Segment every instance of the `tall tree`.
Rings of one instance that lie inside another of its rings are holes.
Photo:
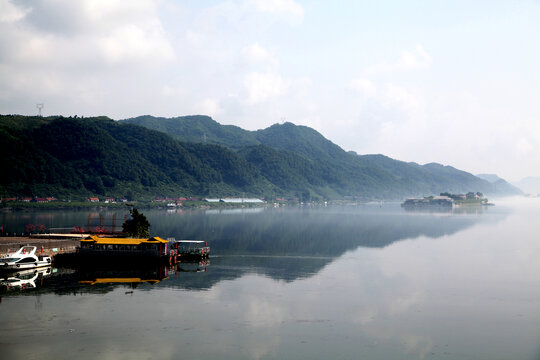
[[[149,237],[149,232],[150,224],[146,217],[143,213],[139,213],[137,209],[133,208],[130,212],[131,216],[131,219],[127,219],[122,226],[123,232],[130,236],[140,238]]]

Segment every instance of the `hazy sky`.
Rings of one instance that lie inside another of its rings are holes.
[[[192,114],[206,114],[223,124],[233,124],[249,130],[264,128],[283,120],[312,127],[343,148],[361,153],[381,153],[400,160],[423,163],[438,162],[475,173],[495,173],[509,180],[516,180],[529,175],[540,176],[540,0],[500,1],[371,1],[231,0],[227,1],[115,0],[0,0],[0,113],[37,114],[36,103],[44,103],[43,115],[104,115],[117,119],[146,114],[169,117]]]

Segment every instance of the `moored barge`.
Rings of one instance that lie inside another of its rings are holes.
[[[171,263],[179,261],[180,259],[195,258],[207,258],[209,254],[210,250],[205,241],[189,240],[165,240],[159,237],[143,238],[129,238],[101,237],[94,235],[79,240],[79,246],[74,253],[57,255],[54,259],[56,263],[62,263],[66,265],[76,265],[97,263],[101,262],[114,263],[136,263],[140,265],[167,262]]]
[[[115,265],[129,264],[148,265],[169,261],[173,255],[170,250],[170,245],[168,241],[159,237],[143,238],[125,238],[103,237],[93,235],[79,240],[79,246],[74,253],[59,254],[54,257],[54,262],[59,265],[73,266],[86,265],[96,265],[100,263],[105,263]]]
[[[77,251],[81,254],[86,255],[122,256],[140,256],[162,258],[169,256],[170,251],[169,242],[159,237],[152,237],[147,239],[135,238],[111,238],[99,237],[94,235],[80,240],[80,246]]]

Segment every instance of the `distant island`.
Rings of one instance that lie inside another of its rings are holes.
[[[374,200],[398,200],[427,193],[466,193],[476,191],[496,196],[521,194],[520,190],[501,179],[495,184],[454,167],[433,163],[423,165],[392,159],[383,155],[360,155],[344,150],[311,128],[290,123],[276,124],[261,130],[249,131],[233,126],[220,124],[209,117],[200,115],[172,118],[160,118],[146,116],[118,121],[105,117],[79,118],[81,117],[0,115],[0,199],[40,199],[57,199],[64,202],[87,202],[91,199],[125,201],[153,201],[157,199],[257,198],[265,201],[318,202],[340,199],[360,202]]]
[[[487,198],[480,192],[470,192],[466,194],[451,194],[446,192],[441,194],[438,196],[432,196],[420,198],[411,198],[402,203],[402,207],[409,208],[434,207],[451,207],[465,205],[490,205]]]

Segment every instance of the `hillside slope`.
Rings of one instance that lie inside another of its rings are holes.
[[[215,145],[187,144],[183,145],[166,134],[130,124],[122,124],[106,118],[94,118],[80,119],[56,117],[48,118],[18,117],[0,116],[0,167],[4,170],[0,182],[2,195],[91,195],[121,195],[129,198],[142,195],[182,194],[215,195],[226,193],[237,194],[241,192],[259,193],[273,188],[252,165],[229,149]]]
[[[0,188],[1,196],[40,196],[79,197],[98,195],[134,198],[175,195],[180,196],[207,196],[216,197],[245,195],[270,198],[279,197],[296,197],[303,201],[329,199],[351,196],[361,199],[402,199],[409,196],[447,192],[463,193],[471,191],[492,194],[500,190],[501,183],[494,184],[452,167],[435,164],[420,165],[398,161],[381,155],[359,155],[345,151],[313,129],[288,123],[274,125],[266,129],[251,132],[232,126],[223,126],[209,118],[198,116],[165,120],[148,116],[137,118],[142,127],[130,121],[114,121],[106,117],[84,118],[5,116],[0,115]],[[201,130],[206,136],[206,143],[198,136]]]
[[[275,173],[271,173],[269,164],[275,164],[277,155],[284,157],[283,164],[290,163],[295,156],[294,164],[302,164],[305,174],[298,175],[309,178],[313,172],[317,175],[318,182],[308,181],[311,187],[315,184],[332,188],[342,195],[374,194],[378,197],[389,198],[399,198],[444,192],[465,193],[471,191],[479,191],[489,195],[509,195],[521,193],[518,189],[495,184],[455,168],[434,163],[423,165],[395,160],[383,155],[360,155],[345,151],[313,129],[305,126],[298,126],[291,123],[275,124],[268,128],[250,132],[236,127],[224,126],[205,116],[176,117],[171,119],[155,118],[147,116],[124,120],[154,129],[167,128],[167,132],[180,141],[198,141],[191,134],[197,131],[204,131],[209,141],[218,143],[236,150],[267,176],[277,177]],[[278,152],[272,152],[249,145],[245,150],[240,143],[245,143],[263,145]],[[235,143],[233,138],[219,135],[231,130],[240,140]],[[310,165],[309,170],[302,161],[308,161]],[[290,166],[288,172],[295,172]],[[223,126],[222,132],[217,130]]]

